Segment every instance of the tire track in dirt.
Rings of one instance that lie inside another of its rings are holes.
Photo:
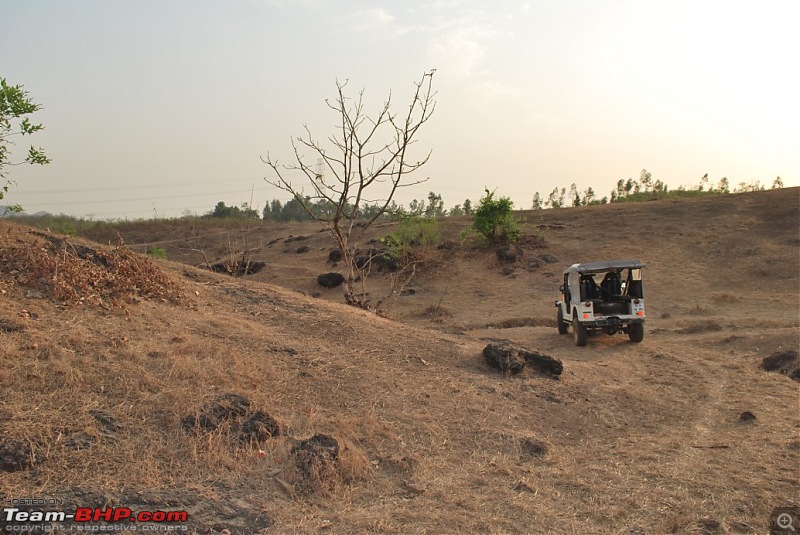
[[[681,389],[687,398],[694,401],[694,413],[692,418],[685,421],[682,432],[678,428],[670,438],[671,461],[664,463],[665,474],[669,480],[676,484],[672,495],[684,504],[680,511],[666,507],[664,520],[668,529],[679,532],[691,531],[708,522],[722,524],[730,513],[717,506],[719,496],[742,494],[740,499],[743,504],[748,501],[747,491],[732,488],[731,481],[724,476],[735,466],[747,467],[748,460],[741,460],[738,440],[745,438],[732,435],[736,401],[737,384],[735,372],[727,366],[723,355],[712,350],[699,348],[696,339],[675,341],[675,349],[694,347],[691,356],[682,359],[680,365],[685,367],[684,372],[698,380],[681,383]],[[751,517],[739,518],[754,522]]]

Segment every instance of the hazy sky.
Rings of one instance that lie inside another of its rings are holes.
[[[304,123],[321,139],[333,133],[338,119],[323,102],[335,95],[335,81],[347,79],[354,92],[362,88],[374,110],[391,91],[399,112],[409,104],[414,82],[434,67],[438,105],[432,120],[420,132],[418,149],[432,149],[432,158],[417,176],[431,181],[402,192],[399,203],[440,192],[447,207],[481,196],[485,185],[513,198],[518,208],[529,208],[535,191],[546,197],[555,186],[591,188],[606,196],[619,178],[637,178],[643,167],[671,186],[694,185],[707,172],[712,183],[726,176],[733,185],[758,179],[769,186],[779,174],[787,185],[797,185],[800,174],[800,41],[797,36],[800,7],[798,0],[602,0],[385,2],[317,0],[134,0],[0,0],[0,77],[24,86],[44,109],[35,116],[47,129],[30,139],[54,160],[46,167],[19,166],[9,170],[17,183],[5,200],[22,203],[29,212],[44,210],[99,218],[177,216],[185,210],[206,213],[220,200],[232,206],[251,200],[259,210],[267,199],[289,197],[263,181],[269,170],[258,158],[268,153],[284,161],[291,157],[290,137],[302,135]]]

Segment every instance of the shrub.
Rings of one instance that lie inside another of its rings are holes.
[[[472,229],[480,234],[492,243],[505,242],[512,242],[518,240],[521,234],[513,213],[513,203],[509,197],[494,198],[494,191],[485,190],[485,194],[474,211]]]
[[[166,250],[160,247],[156,246],[152,246],[147,250],[147,255],[159,259],[166,259],[167,255]]]
[[[384,237],[380,240],[386,245],[387,253],[392,259],[399,261],[408,260],[417,251],[423,251],[440,241],[440,234],[437,220],[431,218],[413,217],[402,218],[395,231]]]

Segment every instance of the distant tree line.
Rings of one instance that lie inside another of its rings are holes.
[[[620,179],[609,195],[599,198],[592,187],[580,191],[574,182],[568,187],[554,188],[545,199],[538,191],[534,194],[531,208],[535,210],[547,208],[561,208],[627,202],[635,202],[696,196],[761,191],[767,188],[757,180],[750,183],[741,182],[732,190],[728,179],[724,176],[715,184],[711,184],[707,173],[702,176],[697,186],[671,189],[662,180],[654,179],[649,171],[643,168],[638,179]],[[313,219],[303,204],[317,217],[324,217],[336,212],[336,206],[325,198],[314,201],[307,196],[302,200],[294,198],[284,203],[277,199],[268,200],[260,213],[245,202],[240,206],[229,206],[220,200],[211,212],[205,213],[204,218],[247,218],[278,222],[305,221]],[[469,198],[447,210],[440,194],[430,191],[426,199],[414,199],[407,206],[392,202],[384,214],[388,219],[419,218],[439,218],[449,216],[469,216],[475,213]],[[359,213],[362,218],[370,219],[381,211],[380,205],[365,203]],[[782,178],[778,177],[772,183],[771,189],[784,188]]]
[[[571,184],[569,189],[556,187],[545,200],[538,191],[533,195],[532,209],[573,207],[624,202],[634,202],[731,193],[731,187],[727,177],[722,177],[716,185],[710,184],[708,174],[702,176],[698,185],[693,187],[688,187],[681,186],[675,189],[670,189],[667,184],[660,180],[653,180],[652,174],[643,168],[637,181],[631,178],[619,180],[609,196],[598,198],[592,187],[580,192],[575,183]],[[757,180],[750,183],[742,182],[734,189],[732,193],[762,191],[767,188]],[[777,189],[785,187],[779,175],[773,182],[772,189]]]
[[[257,210],[250,208],[248,203],[244,203],[240,206],[228,206],[222,201],[220,201],[211,212],[209,212],[202,217],[207,218],[229,218],[254,219],[259,217]]]
[[[203,216],[205,218],[260,218],[266,221],[286,222],[295,221],[305,221],[313,219],[312,214],[317,217],[325,217],[335,213],[337,208],[335,204],[325,199],[312,200],[308,195],[302,199],[294,198],[284,203],[277,199],[268,200],[260,213],[245,202],[240,206],[228,206],[223,201],[218,202],[214,209]],[[391,219],[402,219],[411,217],[434,218],[449,216],[471,215],[473,211],[471,200],[467,199],[449,210],[445,209],[441,194],[430,192],[426,200],[412,200],[407,207],[392,201],[384,215]],[[362,205],[359,214],[361,218],[370,219],[381,212],[381,205],[367,203]],[[345,207],[348,212],[350,207]]]
[[[283,204],[279,199],[273,199],[266,203],[262,211],[263,220],[284,222],[295,221],[304,221],[313,219],[312,215],[321,218],[328,217],[336,213],[337,207],[333,202],[325,199],[312,200],[309,195],[302,199],[294,198]],[[364,204],[359,212],[362,218],[372,218],[380,212],[381,208],[379,204]],[[349,211],[351,207],[345,205],[344,210]]]

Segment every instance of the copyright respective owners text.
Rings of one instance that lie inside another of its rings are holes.
[[[188,532],[188,513],[184,510],[136,510],[130,507],[68,507],[62,499],[40,498],[23,498],[19,499],[6,499],[0,514],[0,525],[3,533],[117,533],[126,532],[173,533]]]

